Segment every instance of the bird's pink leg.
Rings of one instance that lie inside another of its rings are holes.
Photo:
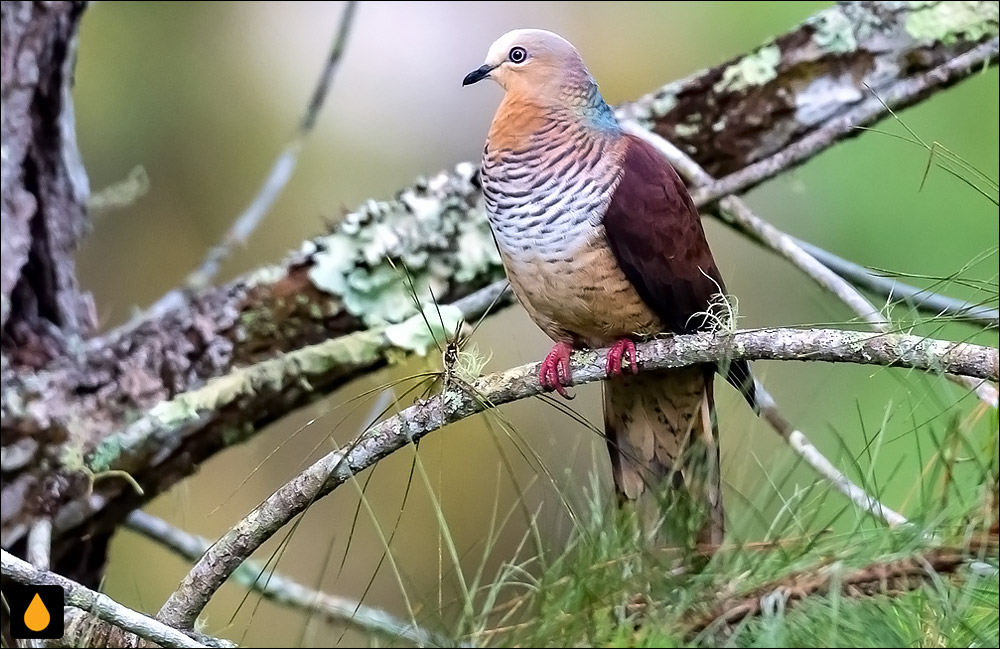
[[[554,390],[567,399],[573,399],[576,395],[571,395],[566,391],[565,386],[571,385],[570,355],[573,349],[567,342],[558,342],[551,350],[542,363],[539,373],[539,380],[542,387],[547,390]]]
[[[633,374],[638,373],[636,346],[630,338],[622,338],[615,342],[608,353],[606,361],[606,371],[609,376],[621,375],[623,373],[622,366],[623,359],[628,359],[630,369]]]

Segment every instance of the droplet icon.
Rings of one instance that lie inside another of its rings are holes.
[[[51,619],[50,614],[43,602],[39,594],[36,592],[33,598],[26,610],[24,616],[24,621],[27,628],[34,632],[42,632],[49,624]]]

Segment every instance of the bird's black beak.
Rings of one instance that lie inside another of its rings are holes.
[[[466,75],[462,82],[463,87],[473,84],[489,76],[490,72],[494,69],[493,66],[484,64],[484,65]]]

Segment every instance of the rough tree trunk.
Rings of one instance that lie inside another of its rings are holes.
[[[0,133],[2,139],[0,237],[0,324],[4,385],[10,375],[29,375],[72,353],[95,326],[93,303],[78,287],[73,254],[88,225],[86,206],[89,195],[88,179],[77,149],[71,91],[78,27],[86,2],[3,2],[1,27],[3,100]],[[81,480],[59,469],[49,471],[50,451],[58,451],[69,438],[65,428],[43,415],[25,427],[3,428],[4,497],[2,503],[3,526],[14,517],[22,523],[54,513],[53,508],[68,498],[78,497]],[[56,564],[68,574],[99,576],[103,562],[104,543],[97,543],[95,555],[84,557],[78,552],[69,560],[77,565]],[[8,482],[8,470],[24,464],[17,482]],[[22,497],[7,498],[8,487]],[[16,396],[4,394],[5,401]]]
[[[187,295],[182,305],[155,312],[99,338],[86,338],[95,322],[88,298],[79,292],[71,254],[86,225],[87,179],[77,157],[68,87],[72,77],[73,43],[84,3],[2,3],[3,144],[2,291],[2,546],[22,556],[26,534],[40,516],[54,519],[53,568],[92,586],[100,580],[106,541],[127,513],[194,471],[206,458],[355,376],[385,363],[389,344],[381,325],[411,316],[412,305],[404,283],[385,260],[405,261],[420,288],[449,302],[503,276],[480,202],[476,168],[469,163],[420,181],[386,202],[370,201],[347,216],[334,232],[306,242],[284,262],[223,285]],[[726,175],[795,145],[812,132],[869,100],[865,84],[885,96],[982,43],[992,46],[986,62],[996,62],[997,2],[861,2],[838,4],[751,53],[699,73],[619,108],[620,113],[673,140],[716,176]],[[145,490],[141,496],[119,477],[93,482],[93,476],[109,470],[128,471]],[[177,396],[213,381],[222,381],[194,404]],[[305,348],[325,340],[361,331],[339,347]],[[939,88],[970,74],[965,69],[929,88]],[[237,369],[267,362],[266,371],[241,372]]]

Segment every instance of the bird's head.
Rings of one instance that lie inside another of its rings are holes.
[[[570,96],[593,85],[593,81],[581,57],[572,44],[553,32],[537,29],[518,29],[504,34],[490,46],[484,65],[466,75],[463,81],[463,87],[488,78],[498,83],[506,92],[531,97],[556,100]]]

